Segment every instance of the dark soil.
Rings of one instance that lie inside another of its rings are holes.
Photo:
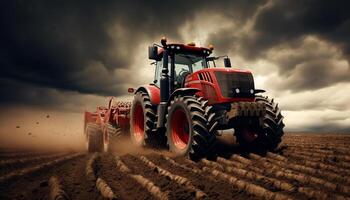
[[[97,175],[107,182],[107,183],[112,189],[119,199],[124,199],[128,200],[137,199],[141,200],[144,199],[152,199],[149,194],[147,190],[126,174],[118,171],[116,166],[115,161],[112,155],[108,154],[109,155],[103,155],[98,163],[97,168]]]
[[[164,151],[140,148],[133,151],[128,150],[128,144],[124,144],[124,152],[114,152],[131,170],[130,174],[120,172],[115,164],[114,155],[110,153],[102,154],[96,162],[96,175],[104,180],[108,184],[119,199],[134,200],[155,199],[147,190],[132,178],[129,174],[140,175],[151,181],[165,193],[169,193],[169,199],[195,199],[195,192],[187,187],[159,174],[138,158],[142,154],[155,164],[173,174],[187,178],[195,187],[208,195],[206,199],[258,199],[247,191],[238,189],[227,182],[215,177],[208,173],[202,172],[195,173],[188,169],[202,169],[205,165],[201,163],[193,163],[182,157],[172,157],[171,153]],[[51,176],[56,176],[60,179],[63,189],[71,199],[91,199],[99,200],[103,199],[96,187],[94,181],[89,180],[86,176],[87,161],[92,155],[86,154],[75,158],[26,175],[0,183],[0,199],[48,199],[50,191],[48,181]],[[289,165],[293,163],[303,165],[303,159],[290,156],[285,152],[291,152],[287,145],[292,145],[297,155],[299,146],[305,151],[312,151],[315,144],[319,150],[323,145],[330,145],[326,149],[331,149],[335,152],[342,151],[347,155],[346,148],[350,141],[350,136],[338,135],[332,136],[299,134],[295,135],[286,134],[282,148],[275,152],[286,157]],[[11,160],[31,158],[41,155],[55,155],[55,152],[46,152],[0,149],[0,181],[6,174],[19,172],[24,169],[28,169],[58,158],[54,156],[40,161],[12,163],[6,166],[1,164]],[[255,180],[224,171],[223,172],[250,183],[258,185],[272,192],[289,195],[296,199],[318,199],[312,194],[306,195],[297,191],[292,192],[282,191],[265,180]],[[330,200],[336,195],[340,195],[346,198],[350,198],[349,193],[342,193],[331,190],[319,184],[304,184],[290,178],[283,178],[264,172],[265,177],[275,178],[293,185],[297,188],[302,187],[313,189],[315,193],[322,192],[327,193]],[[225,139],[218,142],[218,149],[219,155],[228,159],[234,154],[247,155],[234,142],[232,135]],[[338,185],[350,186],[346,181],[338,181],[326,176],[322,176],[322,172],[333,172],[349,180],[350,172],[345,170],[338,172],[334,170],[322,170],[315,167],[321,171],[316,174],[302,172],[308,175],[312,175]],[[310,159],[320,163],[324,163],[339,168],[348,169],[347,164],[350,162],[340,161],[319,160],[315,157]],[[254,168],[263,168],[261,162],[251,159],[252,163],[243,169],[250,171]],[[173,165],[159,154],[167,155],[189,170]],[[294,174],[302,173],[287,166]]]

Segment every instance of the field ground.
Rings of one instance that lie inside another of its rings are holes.
[[[227,142],[227,137],[220,145],[220,153],[217,161],[202,160],[196,163],[183,158],[176,158],[165,152],[153,150],[108,153],[104,154],[88,154],[84,152],[46,152],[5,149],[0,150],[0,199],[114,199],[275,199],[350,199],[350,153],[348,149],[350,142],[350,135],[332,134],[286,134],[278,151],[262,156],[242,152],[233,142]]]

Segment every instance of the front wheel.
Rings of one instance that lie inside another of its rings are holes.
[[[197,160],[207,156],[210,151],[214,146],[215,140],[215,135],[209,133],[207,126],[208,122],[206,112],[206,104],[197,98],[192,96],[176,96],[171,102],[168,108],[167,120],[166,124],[167,132],[166,132],[168,144],[170,151],[174,152],[179,156],[183,156],[187,155],[193,160]]]
[[[245,126],[235,128],[235,132],[236,138],[238,142],[242,147],[251,151],[257,151],[262,153],[266,151],[271,151],[275,150],[278,146],[284,133],[283,130],[284,127],[283,118],[281,111],[278,106],[273,100],[266,97],[261,96],[257,96],[254,101],[265,104],[266,110],[265,114],[261,120],[262,124],[260,127],[252,126],[251,127]]]

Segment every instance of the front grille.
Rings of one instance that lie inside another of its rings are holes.
[[[200,80],[202,80],[213,83],[213,81],[209,72],[202,72],[198,73],[198,76]]]
[[[252,94],[251,91],[252,90],[254,91],[254,82],[252,74],[247,73],[229,72],[215,72],[215,75],[217,80],[223,97],[231,98],[236,97],[246,98],[250,98],[254,97],[254,92]],[[236,90],[237,88],[239,91],[238,93]]]

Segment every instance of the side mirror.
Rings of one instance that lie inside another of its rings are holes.
[[[224,64],[225,68],[231,68],[231,63],[230,58],[226,57],[225,59],[224,57]]]
[[[265,90],[261,89],[255,89],[254,92],[255,94],[260,93],[262,93],[267,92]]]
[[[149,55],[149,59],[156,60],[157,60],[158,56],[158,47],[156,46],[149,46],[148,49]]]

